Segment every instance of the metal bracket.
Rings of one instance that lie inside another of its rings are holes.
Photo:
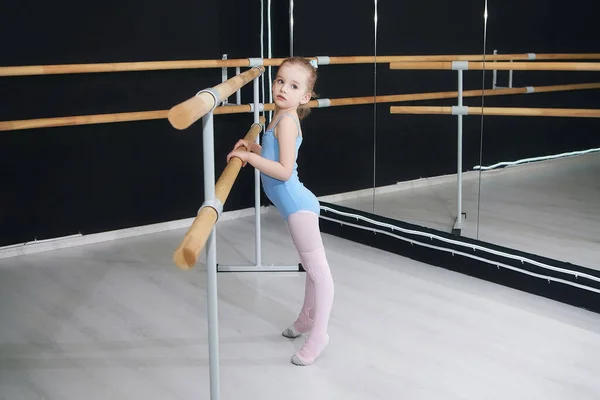
[[[250,67],[254,67],[263,66],[264,64],[264,60],[261,58],[248,58]]]
[[[215,200],[209,201],[205,201],[202,205],[198,211],[198,214],[203,208],[208,207],[212,208],[216,211],[217,215],[217,220],[219,219],[222,213],[223,209],[223,205],[221,201],[217,198],[213,199]]]
[[[317,99],[318,104],[318,108],[330,107],[331,103],[330,99],[326,98],[324,99]]]
[[[468,115],[468,107],[466,106],[452,106],[452,115]]]
[[[265,111],[264,108],[264,104],[260,103],[259,105],[258,103],[258,111],[263,112],[261,111]],[[250,103],[250,111],[252,114],[255,110],[254,103]]]
[[[318,65],[329,65],[330,63],[330,57],[328,56],[318,56],[316,57]]]
[[[217,106],[221,102],[219,94],[214,88],[208,88],[203,90],[202,90],[197,93],[196,96],[200,95],[202,93],[207,93],[211,94],[214,99],[214,105],[210,111],[210,112],[214,111]]]
[[[469,62],[467,61],[452,61],[452,69],[455,70],[469,70]]]

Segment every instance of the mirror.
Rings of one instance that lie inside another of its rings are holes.
[[[479,60],[483,58],[484,1],[476,6],[469,2],[441,4],[435,12],[427,5],[402,2],[379,2],[378,7],[378,31],[376,47],[380,62],[376,66],[377,100],[375,124],[375,177],[372,194],[373,214],[441,232],[475,236],[476,232],[478,187],[479,174],[471,169],[479,160],[481,130],[479,119],[462,118],[461,136],[457,115],[435,115],[431,110],[417,111],[410,107],[458,106],[459,85],[462,91],[464,105],[481,106],[482,70],[459,71],[441,67],[439,61],[446,61],[445,65],[460,59],[457,55],[470,55]],[[384,56],[404,56],[404,69],[397,69]],[[406,56],[428,56],[415,60]],[[391,110],[406,107],[400,114]],[[423,64],[433,60],[435,64]]]
[[[549,62],[570,63],[568,69],[598,60],[598,38],[594,13],[586,12],[596,6],[591,0],[575,0],[567,5],[549,1],[518,4],[514,1],[490,0],[487,39],[488,55],[516,54],[522,58],[513,61],[514,69],[486,72],[486,88],[497,95],[485,95],[485,113],[490,112],[495,108],[518,108],[520,113],[540,113],[540,116],[488,115],[483,116],[482,166],[468,165],[480,170],[481,195],[477,238],[483,241],[549,259],[600,270],[600,138],[598,134],[600,106],[597,90],[600,86],[598,72],[562,70],[549,66],[544,70],[539,66]],[[517,63],[535,65],[529,70],[521,70]],[[596,109],[590,112],[574,111],[578,109]],[[501,95],[511,89],[519,93]],[[538,109],[569,109],[564,111]]]

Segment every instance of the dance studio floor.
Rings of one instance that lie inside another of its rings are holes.
[[[463,212],[467,213],[462,232],[463,236],[595,269],[600,270],[600,152],[575,157],[559,159],[482,172],[481,181],[481,191],[479,200],[479,172],[471,172],[465,175],[463,186]],[[453,177],[442,183],[421,183],[412,188],[389,193],[362,197],[334,203],[446,232],[452,231],[457,211],[457,180]]]
[[[325,235],[324,239],[337,288],[330,328],[331,343],[317,363],[307,368],[290,364],[291,354],[302,345],[302,338],[292,341],[279,335],[293,319],[302,302],[304,273],[219,273],[219,311],[221,400],[434,399],[544,399],[598,399],[600,391],[600,315]],[[206,272],[203,265],[185,273],[173,265],[170,258],[186,231],[180,230],[0,260],[0,400],[158,399],[187,400],[209,399],[209,373],[206,307]],[[218,223],[218,261],[224,264],[253,263],[253,217]],[[293,264],[298,263],[284,223],[273,209],[263,215],[263,257],[266,264]]]

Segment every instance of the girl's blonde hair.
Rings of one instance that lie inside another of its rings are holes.
[[[287,63],[293,65],[298,65],[304,67],[309,73],[307,88],[311,95],[311,99],[317,97],[317,94],[313,91],[317,78],[317,72],[316,68],[312,65],[309,59],[302,57],[295,56],[286,59],[281,63],[280,67]],[[302,120],[310,114],[311,110],[307,104],[298,107],[297,111],[299,119]]]

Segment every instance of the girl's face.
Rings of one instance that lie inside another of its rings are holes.
[[[273,83],[272,92],[275,104],[279,109],[288,109],[295,108],[302,104],[306,104],[311,99],[310,91],[308,87],[309,71],[299,65],[285,63],[280,67]]]

